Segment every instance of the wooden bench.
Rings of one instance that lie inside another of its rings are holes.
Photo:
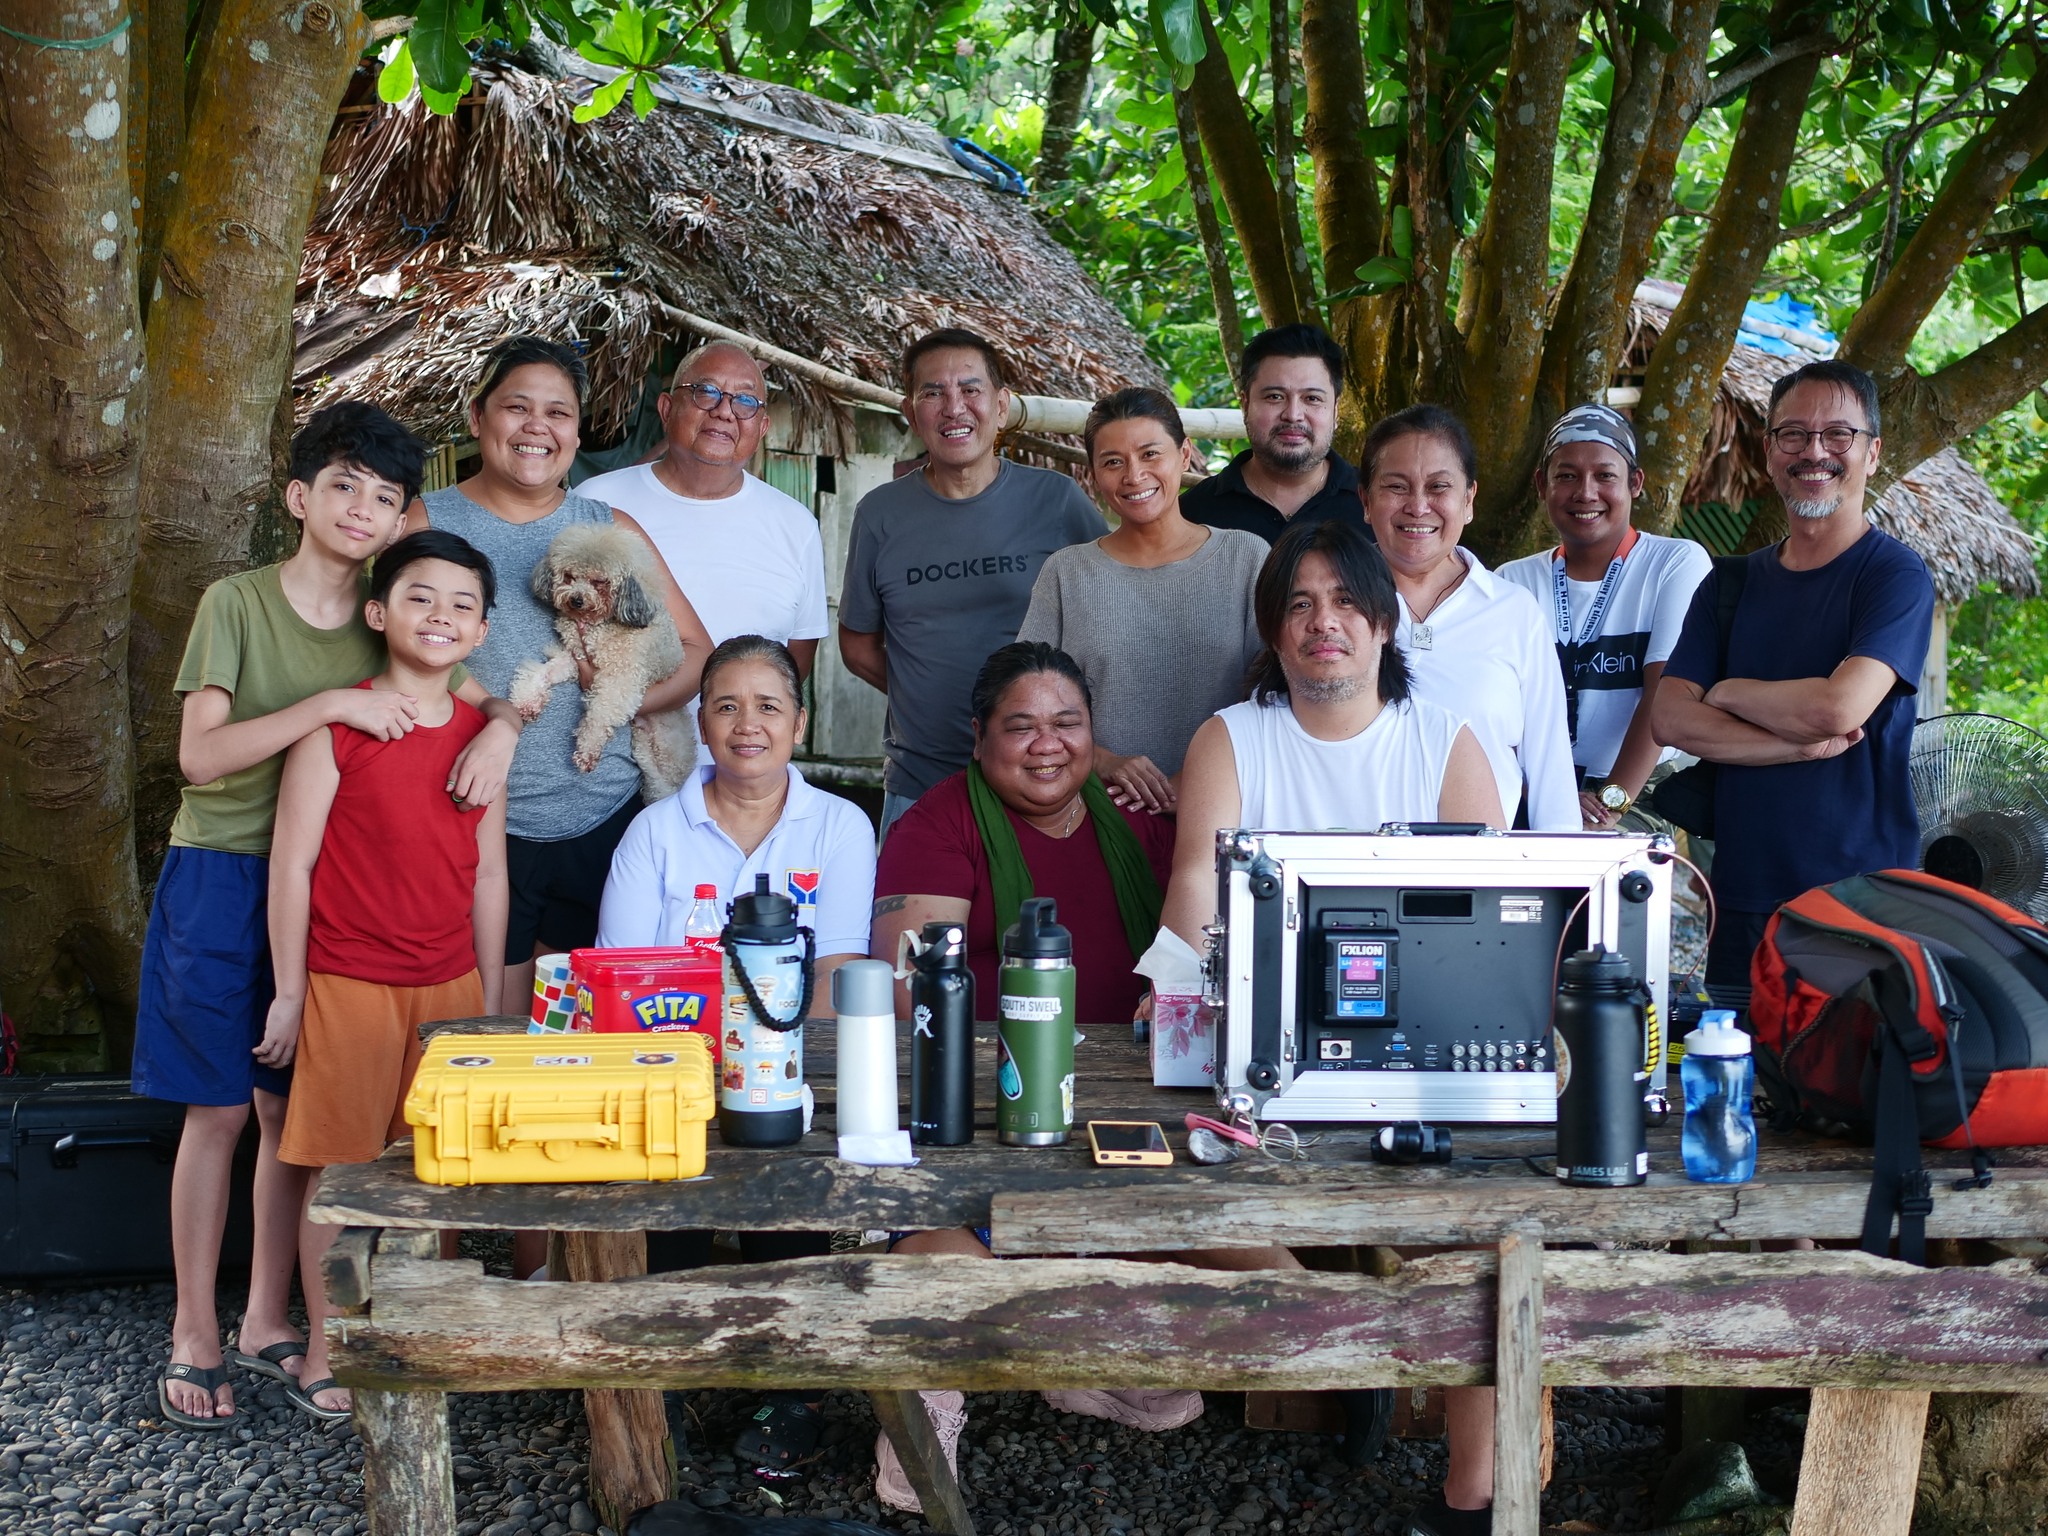
[[[1542,1385],[1799,1386],[1817,1388],[1793,1532],[1901,1536],[1907,1530],[1928,1390],[2048,1391],[2048,1276],[2023,1259],[1974,1268],[1918,1269],[1852,1252],[1757,1253],[1547,1249],[1545,1243],[1690,1243],[1857,1236],[1868,1182],[1868,1151],[1804,1138],[1766,1139],[1756,1182],[1737,1188],[1691,1185],[1678,1172],[1675,1128],[1652,1133],[1652,1181],[1629,1191],[1569,1190],[1551,1176],[1547,1129],[1456,1129],[1456,1163],[1424,1169],[1372,1165],[1363,1129],[1316,1129],[1309,1162],[1280,1164],[1257,1154],[1221,1168],[1096,1169],[1082,1142],[1058,1149],[999,1148],[986,1104],[970,1147],[926,1150],[918,1167],[877,1169],[839,1163],[831,1137],[833,1026],[808,1028],[806,1062],[819,1102],[818,1126],[797,1147],[764,1153],[712,1145],[705,1179],[686,1183],[438,1188],[416,1182],[405,1142],[373,1164],[327,1170],[312,1215],[350,1228],[329,1259],[335,1375],[355,1390],[373,1532],[451,1536],[454,1522],[443,1392],[581,1387],[588,1392],[594,1496],[611,1524],[673,1486],[659,1387],[850,1388],[869,1392],[936,1529],[968,1535],[972,1519],[936,1448],[917,1388],[988,1390],[1116,1385],[1256,1390],[1487,1383],[1499,1386],[1495,1531],[1536,1536]],[[645,1229],[903,1229],[988,1224],[1004,1263],[866,1253],[642,1278]],[[1393,1273],[1221,1273],[1092,1255],[1270,1243],[1477,1246],[1400,1263]],[[1990,1188],[1957,1190],[1937,1175],[1932,1238],[2032,1238],[2048,1232],[2048,1152],[2010,1153]],[[1179,1146],[1181,1115],[1210,1107],[1199,1091],[1152,1089],[1141,1051],[1103,1029],[1077,1051],[1079,1116],[1161,1120]],[[572,1280],[539,1286],[486,1277],[474,1262],[439,1259],[439,1229],[524,1229],[561,1231]]]

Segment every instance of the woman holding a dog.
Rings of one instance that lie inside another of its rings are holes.
[[[709,636],[643,532],[625,515],[567,490],[564,483],[579,446],[581,406],[588,380],[584,361],[569,347],[533,335],[503,341],[487,355],[468,423],[480,447],[481,468],[461,485],[427,493],[410,511],[407,532],[429,525],[464,537],[492,559],[501,597],[487,638],[467,664],[491,693],[507,698],[515,671],[558,647],[554,613],[532,590],[531,578],[559,534],[581,525],[615,525],[633,540],[612,561],[621,566],[605,584],[613,602],[660,603],[683,641],[683,663],[665,677],[648,677],[638,712],[645,717],[680,708],[697,692],[700,671],[711,648]],[[504,997],[519,998],[531,989],[535,955],[589,946],[596,940],[600,900],[613,851],[640,808],[640,780],[626,723],[613,732],[594,765],[582,772],[572,760],[586,701],[580,688],[556,687],[521,735],[507,786],[509,896]]]

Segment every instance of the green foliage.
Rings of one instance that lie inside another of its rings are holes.
[[[2019,719],[2039,730],[2048,731],[2048,598],[2014,599],[1987,587],[1961,606],[1952,618],[1948,656],[1951,709],[1983,711]],[[2048,424],[2038,397],[2032,405],[2010,412],[1959,446],[2038,541],[2044,541],[2036,566],[2048,588],[2048,452]]]

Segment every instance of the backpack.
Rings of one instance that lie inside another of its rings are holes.
[[[1990,1182],[1988,1147],[2048,1143],[2048,927],[1992,897],[1919,871],[1893,870],[1846,879],[1799,895],[1772,915],[1752,965],[1751,1029],[1755,1037],[1758,1077],[1778,1125],[1873,1140],[1875,1169],[1860,1246],[1886,1256],[1896,1214],[1900,1259],[1922,1264],[1932,1185],[1919,1154],[1921,1144],[1971,1150],[1975,1175],[1953,1187],[1982,1188]]]

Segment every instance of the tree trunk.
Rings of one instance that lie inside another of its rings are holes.
[[[1313,196],[1326,291],[1337,292],[1354,283],[1359,267],[1378,253],[1384,229],[1377,177],[1364,137],[1369,126],[1358,0],[1303,0],[1301,14],[1302,51],[1306,112],[1302,137],[1315,169]],[[1330,304],[1328,325],[1350,362],[1339,433],[1348,443],[1361,437],[1366,425],[1358,382],[1364,359],[1385,343],[1380,331],[1367,323],[1367,300],[1349,299]]]
[[[1304,320],[1318,321],[1315,279],[1301,224],[1294,122],[1293,31],[1290,0],[1270,0],[1268,19],[1269,60],[1273,97],[1272,123],[1277,208],[1295,294],[1296,311]]]
[[[1192,104],[1186,92],[1174,88],[1172,96],[1178,138],[1187,173],[1187,183],[1194,208],[1224,355],[1233,383],[1240,380],[1244,340],[1226,239],[1216,211]]]
[[[1526,505],[1538,441],[1531,408],[1548,322],[1551,195],[1558,123],[1570,64],[1578,43],[1584,0],[1518,0],[1504,90],[1495,111],[1495,168],[1476,261],[1463,277],[1471,300],[1465,341],[1466,417],[1479,459],[1479,503],[1469,541],[1485,561],[1497,562],[1504,553],[1497,536],[1511,527],[1513,510]]]
[[[1041,188],[1067,180],[1068,163],[1087,101],[1096,37],[1096,26],[1090,21],[1084,25],[1061,28],[1054,33],[1050,77],[1048,83],[1040,153],[1034,179]]]
[[[1272,328],[1299,320],[1290,263],[1281,231],[1278,201],[1265,157],[1235,83],[1205,0],[1196,0],[1206,44],[1205,56],[1194,68],[1194,78],[1189,90],[1206,158],[1231,220],[1252,286],[1266,325]]]
[[[2013,1532],[2039,1531],[2048,1525],[2048,1399],[2030,1394],[1935,1394],[1930,1401],[1912,1530],[1915,1536],[1975,1536],[1984,1531]]]
[[[1693,274],[1651,358],[1640,403],[1634,414],[1646,484],[1639,523],[1653,531],[1668,532],[1678,516],[1678,498],[1696,461],[1745,305],[1778,238],[1785,176],[1797,144],[1798,129],[1822,55],[1804,51],[1753,82],[1708,231],[1695,259]],[[1801,28],[1820,24],[1794,0],[1781,0],[1780,16],[1799,12]]]
[[[176,188],[175,174],[184,148],[187,0],[145,0],[136,10],[139,36],[131,50],[131,164],[135,197],[141,200],[142,245],[137,266],[145,320],[148,294],[153,290],[165,223]]]
[[[169,215],[148,326],[151,430],[144,448],[130,685],[137,757],[137,834],[146,844],[159,840],[177,801],[179,705],[173,687],[192,613],[209,583],[248,565],[251,529],[273,489],[268,430],[291,360],[291,305],[326,140],[344,88],[369,36],[356,0],[316,0],[286,11],[260,0],[223,0],[210,48],[208,73],[191,112],[179,196]]]
[[[0,435],[13,476],[0,510],[0,830],[0,997],[22,1031],[30,1070],[82,1069],[126,1063],[144,918],[135,875],[125,661],[142,409],[143,350],[136,296],[137,237],[124,124],[130,38],[124,32],[90,48],[51,48],[0,33],[0,153],[10,170],[0,181],[0,343],[8,384],[0,393]],[[84,42],[125,24],[126,4],[21,0],[9,9],[9,27],[39,38]]]

